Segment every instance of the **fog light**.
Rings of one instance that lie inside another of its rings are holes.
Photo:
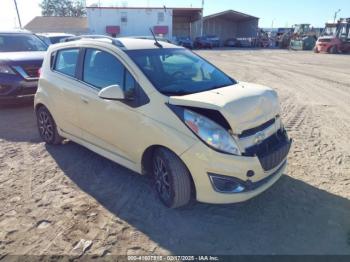
[[[245,191],[245,187],[242,182],[238,181],[238,179],[234,179],[234,178],[220,176],[212,174],[209,174],[210,179],[215,190],[221,193],[240,193],[244,191]]]

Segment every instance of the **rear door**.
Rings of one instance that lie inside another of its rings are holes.
[[[77,77],[79,58],[81,49],[77,48],[69,48],[56,51],[52,56],[52,68],[51,77],[46,80],[40,80],[48,82],[44,84],[50,89],[49,93],[50,95],[49,99],[52,99],[53,109],[52,107],[54,117],[60,129],[69,134],[74,136],[81,137],[80,120],[79,122],[78,106],[80,99],[81,90],[79,88]]]

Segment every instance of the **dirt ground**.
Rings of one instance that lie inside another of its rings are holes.
[[[238,80],[263,84],[276,89],[280,96],[284,121],[294,143],[289,159],[289,168],[285,175],[268,191],[256,198],[245,203],[230,205],[210,205],[197,203],[188,208],[177,210],[166,209],[159,203],[148,180],[72,142],[57,146],[48,146],[41,142],[37,132],[32,107],[13,107],[0,109],[0,258],[12,254],[57,255],[66,254],[80,256],[85,250],[78,243],[85,244],[86,254],[101,256],[112,254],[261,254],[350,254],[350,55],[320,55],[309,52],[293,52],[277,50],[220,50],[198,52]]]

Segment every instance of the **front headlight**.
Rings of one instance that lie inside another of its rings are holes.
[[[12,74],[12,75],[16,74],[14,70],[10,67],[8,65],[0,64],[0,73],[7,74]]]
[[[233,138],[229,133],[229,132],[222,127],[211,120],[199,114],[189,110],[185,109],[184,112],[184,121],[187,126],[204,142],[211,147],[221,152],[236,155],[241,155],[240,151],[236,143]]]

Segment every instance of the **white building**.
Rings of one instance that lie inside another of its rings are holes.
[[[232,10],[229,10],[207,16],[202,18],[202,8],[174,8],[152,7],[87,7],[87,13],[89,30],[90,34],[107,34],[114,37],[131,36],[150,36],[150,28],[152,28],[155,34],[170,39],[174,36],[189,36],[193,38],[203,35],[215,35],[219,37],[221,46],[227,38],[241,38],[256,37],[258,28],[259,18]]]
[[[89,30],[91,34],[108,34],[114,37],[117,36],[149,36],[151,27],[156,34],[171,39],[173,35],[180,36],[188,36],[192,35],[191,28],[191,24],[195,21],[200,21],[202,9],[200,8],[169,8],[119,7],[87,7],[87,13]]]

